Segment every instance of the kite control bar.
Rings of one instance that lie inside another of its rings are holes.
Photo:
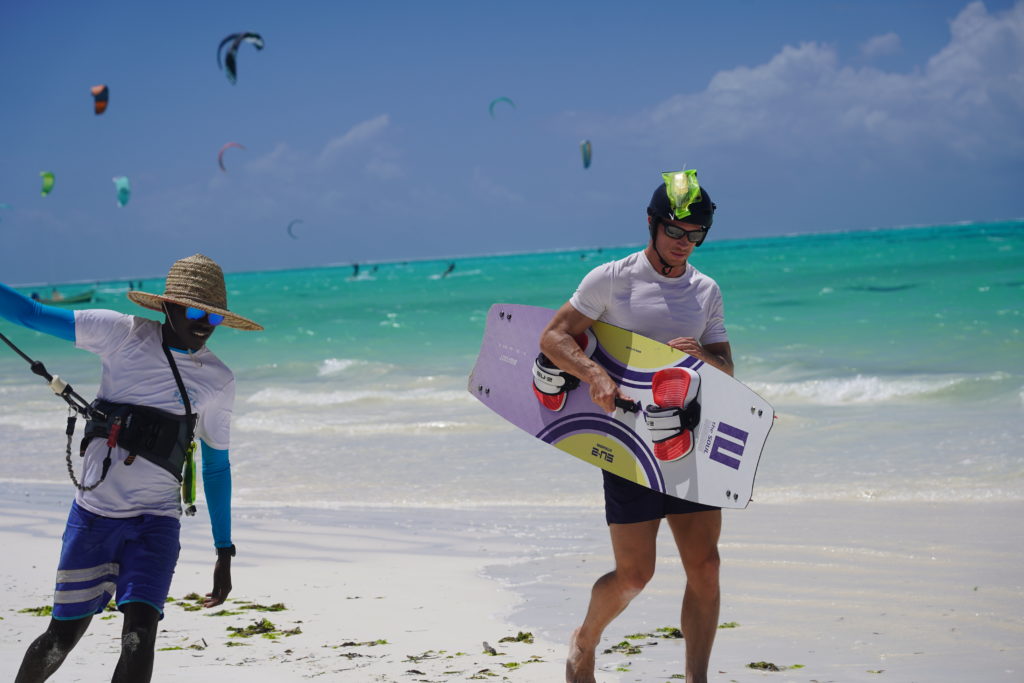
[[[107,416],[89,404],[66,382],[58,376],[49,373],[41,361],[33,360],[23,352],[4,335],[0,332],[0,339],[28,363],[33,373],[43,378],[56,395],[63,399],[70,408],[65,432],[67,439],[65,451],[65,458],[69,475],[72,481],[80,491],[91,491],[101,484],[106,478],[111,462],[111,450],[115,444],[111,442],[103,466],[102,473],[95,483],[87,486],[79,482],[75,475],[72,460],[72,442],[78,413],[88,420],[106,421]],[[84,455],[85,446],[87,442],[83,441],[80,455]],[[116,433],[112,431],[112,437],[116,437]]]
[[[627,400],[617,396],[614,400],[615,406],[627,412],[638,412],[640,406],[639,402]]]
[[[43,363],[32,359],[22,351],[4,335],[0,332],[0,339],[28,363],[33,373],[43,378],[56,395],[65,400],[72,409],[89,419],[95,411],[90,406],[80,395],[76,393],[72,386],[56,375],[51,375],[46,369]]]

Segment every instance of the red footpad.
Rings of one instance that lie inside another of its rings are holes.
[[[700,384],[700,376],[693,370],[675,367],[659,371],[652,377],[652,394],[654,405],[648,405],[645,411],[645,418],[654,443],[654,456],[662,461],[673,461],[688,455],[693,449],[693,430],[700,422],[700,406],[697,400]]]

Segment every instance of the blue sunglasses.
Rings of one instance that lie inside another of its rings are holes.
[[[190,320],[200,320],[206,317],[210,326],[218,326],[224,321],[225,316],[221,314],[211,313],[195,307],[186,307],[186,318]]]

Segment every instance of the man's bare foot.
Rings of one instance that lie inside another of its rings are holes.
[[[595,683],[594,671],[595,667],[595,648],[586,649],[577,644],[578,628],[573,633],[570,642],[569,653],[566,663],[566,683]]]

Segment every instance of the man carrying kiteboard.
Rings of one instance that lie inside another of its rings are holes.
[[[112,681],[150,681],[157,630],[179,553],[181,503],[191,506],[194,489],[193,436],[202,440],[202,473],[216,551],[213,587],[203,605],[208,608],[223,603],[231,590],[231,481],[228,449],[235,388],[233,373],[204,345],[219,324],[243,330],[262,330],[260,325],[228,311],[223,271],[210,258],[197,254],[172,264],[162,296],[133,290],[127,296],[141,306],[164,313],[164,322],[98,309],[70,311],[42,305],[0,284],[0,316],[23,326],[60,337],[102,357],[102,371],[97,400],[82,411],[89,417],[81,449],[81,474],[76,478],[69,444],[74,423],[69,419],[68,469],[78,489],[70,510],[57,571],[52,618],[45,632],[29,646],[16,679],[19,683],[45,680],[55,672],[86,631],[93,615],[102,612],[113,597],[124,616],[121,653]]]
[[[572,297],[557,312],[541,336],[541,351],[557,368],[589,384],[591,400],[609,413],[614,412],[616,398],[633,402],[603,368],[585,354],[575,340],[598,319],[667,344],[732,375],[733,363],[724,321],[722,300],[718,285],[687,262],[694,249],[703,242],[712,224],[715,206],[692,170],[663,174],[664,182],[655,190],[647,210],[650,241],[644,250],[592,270],[583,280]],[[707,670],[717,626],[720,602],[718,541],[721,528],[721,509],[672,497],[603,471],[606,514],[616,568],[595,581],[584,623],[572,634],[566,666],[567,683],[594,683],[595,651],[605,628],[653,578],[656,562],[656,539],[662,517],[668,521],[687,577],[680,620],[686,649],[685,676],[688,683],[702,683],[707,680]],[[681,403],[688,390],[682,385],[677,392]]]

